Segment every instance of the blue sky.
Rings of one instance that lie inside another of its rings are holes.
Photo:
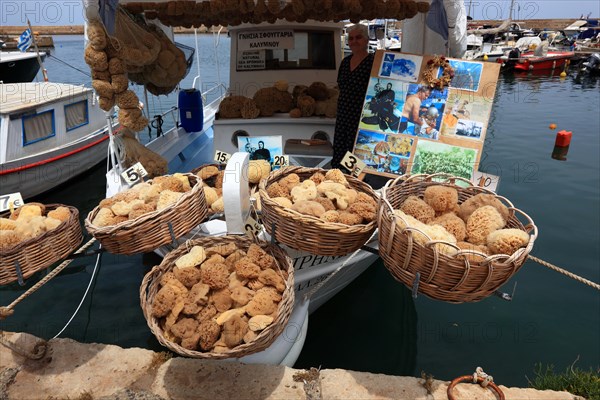
[[[77,25],[83,23],[83,9],[81,0],[42,1],[24,0],[0,0],[0,25],[25,25],[28,17],[33,25]],[[552,18],[578,18],[591,12],[591,17],[596,18],[600,17],[600,0],[515,0],[514,19],[520,20]],[[470,6],[472,16],[476,19],[507,19],[511,0],[465,0],[465,6],[468,12]]]

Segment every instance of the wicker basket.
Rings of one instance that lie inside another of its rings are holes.
[[[18,278],[14,262],[18,262],[24,279],[29,277],[42,269],[46,268],[63,259],[73,252],[81,243],[83,239],[78,210],[74,207],[58,204],[50,204],[46,206],[46,211],[50,211],[62,206],[70,209],[70,215],[69,219],[61,224],[56,228],[37,237],[24,241],[9,249],[4,250],[0,250],[0,285],[5,285],[16,281]]]
[[[406,178],[399,177],[387,183],[383,189],[378,217],[379,227],[379,251],[386,267],[396,279],[411,288],[415,282],[416,273],[420,274],[418,291],[434,299],[457,303],[478,301],[489,296],[512,277],[525,262],[537,236],[537,228],[529,216],[515,207],[509,200],[483,188],[473,186],[470,182],[465,179],[442,174],[416,175]],[[467,260],[468,250],[461,250],[451,243],[436,241],[424,246],[413,241],[411,229],[401,229],[396,223],[396,218],[393,213],[409,195],[422,196],[426,188],[432,185],[444,185],[453,187],[457,190],[460,203],[477,194],[485,193],[494,195],[509,208],[509,218],[505,228],[515,228],[527,232],[530,236],[528,246],[518,249],[513,255],[494,255],[483,258],[476,263]],[[439,252],[435,243],[445,243],[459,251],[453,256]],[[462,181],[467,187],[456,186],[456,181]],[[525,226],[517,217],[517,213],[525,220]]]
[[[376,228],[376,220],[367,224],[349,225],[338,223],[325,222],[316,217],[303,214],[282,206],[271,199],[266,189],[269,185],[280,180],[291,173],[297,174],[301,181],[308,179],[316,172],[327,173],[325,169],[298,167],[286,167],[273,172],[268,177],[260,182],[259,187],[261,201],[262,221],[268,233],[275,236],[276,240],[294,249],[305,251],[318,255],[331,256],[340,256],[354,252],[367,242]],[[349,175],[345,175],[350,186],[356,190],[367,194],[378,202],[378,197],[369,185]],[[275,225],[275,232],[272,231]]]
[[[280,247],[265,243],[256,243],[275,258],[279,268],[286,271],[288,275],[285,289],[278,307],[276,319],[252,341],[238,346],[225,352],[206,352],[189,350],[165,338],[164,333],[157,318],[152,315],[152,307],[154,299],[158,292],[160,279],[166,273],[172,271],[176,261],[179,257],[188,252],[188,248],[197,245],[205,247],[234,243],[240,248],[246,250],[253,242],[248,236],[229,235],[216,237],[206,237],[190,240],[166,255],[160,265],[156,266],[144,277],[140,289],[140,298],[142,310],[150,329],[161,344],[174,352],[183,356],[194,358],[215,359],[238,358],[261,351],[270,346],[283,331],[288,322],[294,306],[294,271],[292,261]]]
[[[115,254],[122,254],[126,255],[151,251],[161,246],[172,242],[171,231],[169,227],[169,221],[172,227],[172,233],[177,239],[189,232],[206,218],[208,212],[200,178],[188,173],[183,175],[188,177],[192,190],[183,194],[177,202],[163,209],[147,213],[133,220],[129,220],[118,224],[104,227],[94,226],[92,222],[99,210],[99,205],[89,213],[85,221],[86,228],[102,245],[108,251]]]

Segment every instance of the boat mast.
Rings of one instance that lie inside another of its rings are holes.
[[[48,82],[47,70],[44,67],[42,60],[40,56],[39,51],[33,30],[31,25],[29,19],[27,19],[27,23],[30,31],[35,50],[37,55],[37,59],[43,74],[44,82]]]

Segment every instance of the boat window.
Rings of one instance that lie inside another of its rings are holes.
[[[50,110],[41,113],[29,116],[23,116],[22,120],[23,126],[23,145],[27,145],[55,136],[55,123],[54,110]]]
[[[294,31],[294,49],[271,49],[251,51],[242,51],[238,53],[238,57],[237,70],[282,70],[305,69],[336,69],[334,32],[330,31]],[[254,62],[250,65],[244,59],[250,57],[263,62]]]
[[[65,113],[66,129],[68,131],[78,128],[89,123],[88,110],[88,104],[87,99],[71,104],[65,105],[64,109]]]

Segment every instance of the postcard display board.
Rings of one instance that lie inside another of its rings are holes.
[[[443,172],[473,180],[480,160],[498,77],[500,65],[496,63],[475,62],[449,58],[450,64],[454,70],[454,76],[448,86],[441,88],[431,88],[424,80],[423,74],[436,66],[427,63],[435,57],[379,50],[376,53],[353,151],[354,155],[366,163],[364,172],[394,177],[398,175],[423,173],[428,174]],[[443,72],[440,67],[436,74],[441,77]]]

